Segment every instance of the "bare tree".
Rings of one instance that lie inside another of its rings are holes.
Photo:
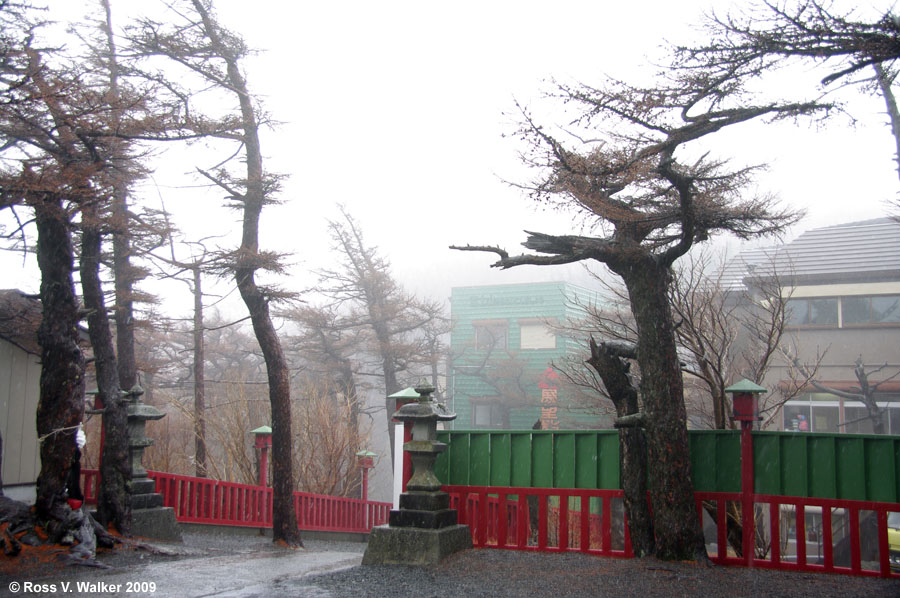
[[[377,356],[379,375],[383,380],[385,397],[389,396],[401,390],[400,376],[421,360],[421,348],[419,332],[441,315],[442,308],[439,304],[420,299],[405,291],[391,274],[389,263],[376,249],[365,242],[361,228],[348,212],[342,209],[342,220],[329,222],[334,249],[340,256],[340,265],[338,269],[320,271],[321,286],[319,291],[347,310],[345,325],[365,330],[370,336],[371,353]],[[394,432],[391,419],[396,407],[389,399],[386,408],[386,420],[389,432],[391,451],[393,456]]]
[[[900,174],[900,116],[891,87],[896,73],[891,67],[900,56],[900,20],[890,9],[873,19],[859,16],[861,6],[842,12],[834,11],[832,0],[797,0],[789,2],[764,0],[750,5],[747,9],[722,16],[712,13],[707,20],[708,39],[695,45],[678,47],[679,59],[678,66],[713,73],[731,72],[740,77],[752,78],[763,77],[788,64],[801,62],[818,64],[829,72],[822,79],[822,86],[828,86],[838,82],[881,94],[886,104],[889,121],[897,150],[898,174]],[[867,75],[871,66],[875,76]]]
[[[188,0],[178,3],[181,22],[169,27],[145,19],[132,39],[137,50],[148,55],[162,55],[186,67],[190,73],[234,100],[237,105],[235,114],[224,117],[211,127],[208,120],[194,117],[189,108],[190,93],[176,94],[189,117],[184,126],[197,128],[197,134],[208,134],[211,128],[222,132],[218,136],[238,143],[245,170],[242,177],[233,177],[223,170],[216,172],[201,171],[202,175],[223,191],[228,199],[241,209],[243,215],[241,245],[231,256],[234,278],[242,298],[248,309],[255,334],[265,359],[272,414],[273,440],[273,541],[293,546],[302,545],[293,507],[293,493],[290,381],[287,363],[270,314],[270,302],[288,297],[281,290],[260,286],[255,279],[259,270],[279,272],[281,268],[278,255],[260,250],[259,220],[263,207],[271,203],[278,188],[278,178],[264,171],[259,132],[264,123],[241,69],[241,62],[249,50],[239,36],[221,26],[212,10],[212,2],[205,0]]]
[[[640,367],[643,411],[627,420],[629,424],[643,426],[647,440],[649,482],[657,555],[666,559],[706,559],[705,546],[693,499],[682,376],[677,350],[676,325],[668,298],[673,263],[697,243],[723,231],[745,238],[776,233],[797,220],[798,214],[776,209],[770,198],[746,196],[755,168],[728,168],[724,162],[685,148],[722,129],[758,118],[776,119],[814,113],[823,108],[815,103],[750,105],[731,72],[715,77],[680,76],[663,74],[655,87],[644,89],[613,81],[603,88],[559,86],[557,95],[570,106],[583,109],[573,122],[581,129],[553,135],[523,110],[522,138],[529,144],[528,163],[541,174],[528,186],[534,200],[556,202],[582,211],[594,227],[609,226],[608,234],[597,236],[558,235],[530,232],[524,246],[537,253],[512,256],[497,246],[468,246],[455,249],[496,253],[500,259],[493,266],[507,268],[523,265],[553,265],[592,260],[606,264],[625,283],[637,333],[636,359]],[[560,135],[569,135],[569,139],[584,140],[581,147],[570,148]]]
[[[853,371],[857,381],[857,385],[846,389],[840,389],[817,380],[817,367],[811,367],[807,364],[802,363],[792,350],[786,349],[784,354],[790,361],[794,369],[800,372],[806,383],[795,385],[799,392],[810,387],[820,392],[833,395],[845,399],[862,403],[866,410],[866,415],[847,424],[868,420],[872,422],[872,431],[876,434],[884,434],[888,432],[885,426],[885,409],[878,405],[878,394],[882,386],[900,376],[900,370],[886,376],[882,375],[881,380],[875,381],[870,380],[870,376],[884,372],[890,366],[886,363],[880,366],[868,367],[865,363],[862,356],[858,357]]]

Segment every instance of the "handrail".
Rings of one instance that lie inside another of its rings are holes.
[[[156,491],[163,495],[164,505],[175,510],[176,520],[180,522],[266,528],[272,528],[272,489],[258,486],[148,470],[148,476],[156,481]],[[294,504],[299,529],[367,533],[373,526],[387,523],[391,503],[314,494],[303,492],[294,492]],[[86,503],[96,503],[99,476],[97,470],[82,470],[83,485]]]

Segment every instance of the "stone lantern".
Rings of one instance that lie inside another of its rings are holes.
[[[155,492],[156,482],[148,474],[142,463],[144,450],[153,444],[153,440],[146,436],[146,422],[161,419],[166,415],[155,407],[142,402],[141,397],[144,393],[143,389],[137,385],[125,393],[129,400],[126,410],[127,414],[127,426],[131,468],[131,480],[130,485],[132,513],[131,531],[134,535],[166,540],[178,541],[182,540],[172,507],[165,507],[162,495]]]
[[[434,387],[424,381],[414,389],[420,395],[417,401],[405,405],[394,414],[395,419],[412,425],[412,439],[404,444],[404,450],[411,456],[413,472],[407,484],[407,490],[400,495],[399,509],[390,511],[388,525],[373,527],[363,560],[364,565],[381,564],[428,565],[437,563],[449,555],[472,546],[471,535],[468,526],[458,524],[457,511],[450,508],[450,496],[441,490],[442,485],[434,472],[434,463],[438,455],[447,449],[447,445],[437,441],[437,421],[451,421],[457,416],[431,400]]]

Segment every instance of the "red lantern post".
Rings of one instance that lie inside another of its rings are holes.
[[[374,459],[376,453],[366,450],[362,450],[355,454],[357,455],[360,468],[362,472],[362,501],[368,501],[368,474],[370,469],[374,468]]]
[[[272,445],[272,429],[268,426],[262,426],[250,432],[255,435],[255,448],[260,450],[259,461],[258,484],[263,487],[267,487],[268,457],[268,452]]]
[[[759,415],[759,395],[768,390],[746,379],[743,379],[723,390],[728,393],[732,393],[733,413],[733,419],[741,422],[741,447],[742,511],[742,550],[744,558],[748,566],[752,565],[755,549],[755,518],[753,497],[754,487],[753,441],[752,434],[753,423],[762,419]]]

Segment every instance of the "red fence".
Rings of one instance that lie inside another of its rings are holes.
[[[900,513],[900,504],[766,495],[753,495],[754,511],[749,528],[755,531],[750,558],[740,557],[727,542],[728,503],[742,503],[742,493],[695,493],[697,509],[707,521],[707,547],[711,560],[719,564],[900,578],[900,571],[891,571],[888,525],[888,513]],[[620,490],[589,490],[460,486],[445,486],[454,508],[458,509],[460,523],[471,526],[474,547],[548,551],[577,551],[606,556],[633,557]]]
[[[451,497],[451,507],[458,509],[459,522],[470,526],[474,546],[523,550],[558,551],[574,550],[604,556],[633,557],[630,540],[623,516],[613,517],[615,500],[621,501],[622,490],[610,490],[478,487],[471,486],[444,486]]]
[[[220,481],[181,475],[151,471],[147,474],[156,481],[156,491],[164,496],[164,506],[173,507],[178,522],[266,528],[272,527],[272,488]],[[306,530],[350,532],[369,532],[373,526],[386,523],[391,505],[387,503],[306,493],[294,492],[294,503],[299,529]],[[96,502],[98,473],[94,470],[82,470],[85,501],[89,503]]]

